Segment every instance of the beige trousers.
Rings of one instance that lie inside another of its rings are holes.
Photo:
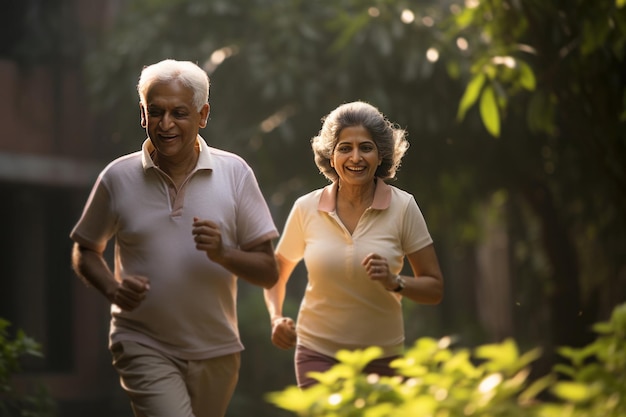
[[[113,359],[113,365],[119,374],[122,387],[130,397],[132,409],[136,417],[224,417],[237,383],[240,365],[240,353],[210,359],[193,361],[181,360],[135,342],[123,341],[114,344],[111,348]]]

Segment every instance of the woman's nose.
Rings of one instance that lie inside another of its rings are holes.
[[[351,153],[351,157],[352,161],[356,162],[360,161],[361,157],[361,154],[359,150],[357,149],[356,149]]]

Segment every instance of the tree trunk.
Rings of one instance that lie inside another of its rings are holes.
[[[543,247],[552,269],[552,281],[551,290],[542,296],[547,297],[551,319],[551,335],[552,345],[556,347],[565,345],[570,346],[581,347],[593,340],[591,328],[595,315],[593,311],[586,311],[582,304],[577,251],[562,222],[554,203],[550,189],[543,183],[536,181],[525,186],[522,193],[541,222]]]

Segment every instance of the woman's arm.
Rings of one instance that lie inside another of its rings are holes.
[[[290,261],[278,254],[277,253],[276,258],[278,266],[278,281],[272,288],[264,290],[264,295],[266,306],[270,316],[272,331],[272,342],[278,347],[286,349],[296,346],[296,339],[295,324],[291,318],[284,317],[282,310],[286,294],[286,285],[297,263]]]
[[[412,300],[418,303],[429,304],[439,304],[443,297],[443,277],[433,243],[421,249],[408,255],[407,256],[415,277],[409,277],[403,276],[405,283],[405,288],[400,292],[403,296]]]

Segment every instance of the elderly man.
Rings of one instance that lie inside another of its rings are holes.
[[[210,147],[199,134],[199,129],[206,126],[209,113],[209,77],[201,68],[190,62],[166,60],[143,68],[137,87],[140,99],[141,123],[148,133],[141,150],[114,160],[102,171],[95,184],[80,219],[69,235],[75,242],[72,257],[73,268],[84,281],[98,290],[111,302],[110,350],[124,390],[128,393],[136,417],[220,417],[224,415],[237,383],[242,345],[238,333],[236,311],[237,277],[266,289],[273,286],[278,277],[272,242],[278,234],[251,168],[237,155]],[[114,268],[109,267],[102,254],[111,238],[115,241]]]

